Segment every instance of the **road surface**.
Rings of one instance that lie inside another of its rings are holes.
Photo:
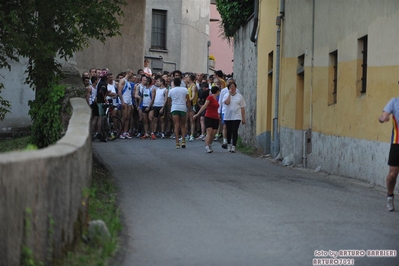
[[[208,155],[204,151],[204,141],[187,142],[187,149],[175,149],[175,142],[171,139],[144,140],[132,139],[104,143],[93,141],[93,152],[102,159],[112,172],[119,188],[118,201],[123,214],[122,253],[113,264],[132,266],[187,266],[195,265],[258,266],[316,265],[320,263],[347,263],[343,265],[374,265],[399,266],[399,212],[385,212],[385,190],[359,181],[296,168],[286,168],[267,159],[255,158],[238,153],[232,154],[214,144],[214,152]],[[328,251],[341,251],[343,261],[332,260],[334,255]],[[385,251],[377,254],[397,257],[370,257],[374,250]],[[383,179],[386,173],[381,173]]]

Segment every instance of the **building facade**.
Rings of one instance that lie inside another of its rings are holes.
[[[126,0],[127,5],[123,8],[124,16],[120,17],[119,21],[122,25],[120,29],[121,35],[107,39],[105,43],[96,40],[92,40],[87,48],[77,53],[74,58],[76,62],[78,71],[81,73],[87,71],[91,68],[108,68],[114,75],[128,69],[132,69],[136,71],[143,66],[144,50],[145,22],[146,18],[145,14],[146,0]]]
[[[366,180],[379,185],[384,185],[387,171],[387,159],[392,125],[388,123],[381,125],[377,120],[384,106],[390,99],[398,96],[399,50],[398,44],[399,2],[394,0],[375,1],[371,0],[328,1],[290,0],[260,1],[259,19],[258,56],[257,137],[271,144],[263,147],[265,153],[279,152],[282,157],[292,156],[294,163],[313,168],[320,166],[325,172]],[[281,26],[276,26],[276,17],[281,17],[277,20]],[[280,46],[276,45],[278,41],[280,36]]]
[[[167,1],[167,5],[164,0],[147,0],[147,4],[145,12],[145,23],[144,56],[150,60],[150,67],[153,72],[173,71],[177,69],[182,71],[201,72],[206,73],[209,33],[209,0],[183,0]]]
[[[234,55],[234,44],[232,41],[231,45],[227,40],[223,38],[223,30],[220,25],[221,18],[219,13],[217,9],[216,3],[210,5],[210,42],[209,53],[215,57],[215,62],[213,68],[215,70],[221,70],[227,75],[233,73],[233,69],[234,61],[233,63]]]

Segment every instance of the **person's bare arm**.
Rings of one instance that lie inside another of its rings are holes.
[[[90,101],[89,101],[91,94],[91,86],[87,86],[86,89],[86,101],[89,106],[90,102],[89,104]]]
[[[387,122],[391,119],[389,117],[390,113],[384,111],[380,117],[379,118],[379,122],[382,123]]]

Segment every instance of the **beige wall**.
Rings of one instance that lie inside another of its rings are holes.
[[[78,69],[81,73],[91,68],[109,68],[109,70],[115,74],[124,71],[128,68],[132,69],[136,72],[138,69],[143,67],[144,53],[144,42],[145,14],[146,0],[127,0],[127,6],[123,7],[124,16],[119,19],[120,23],[124,25],[120,28],[121,36],[113,37],[107,40],[104,44],[99,41],[93,40],[88,48],[81,52],[78,52],[75,57]]]
[[[209,38],[209,19],[210,7],[209,0],[190,0],[188,1],[182,1],[181,39],[181,70],[184,71],[199,72],[206,73],[207,61],[207,51],[208,47],[207,45]]]

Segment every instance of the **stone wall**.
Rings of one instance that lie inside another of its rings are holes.
[[[246,103],[246,125],[240,125],[239,134],[242,138],[243,142],[251,146],[258,146],[256,138],[256,108],[257,86],[257,48],[253,42],[251,42],[250,37],[253,25],[253,19],[250,19],[247,24],[239,29],[237,33],[237,36],[234,41],[234,77],[237,87],[244,98]]]
[[[83,196],[83,189],[90,186],[92,166],[90,130],[90,110],[84,99],[72,98],[71,102],[73,113],[65,136],[55,144],[44,149],[32,151],[0,153],[0,265],[21,265],[21,251],[26,247],[31,250],[35,260],[50,264],[53,257],[59,257],[66,248],[74,243],[76,237],[80,237],[82,228],[86,219],[86,202]]]

